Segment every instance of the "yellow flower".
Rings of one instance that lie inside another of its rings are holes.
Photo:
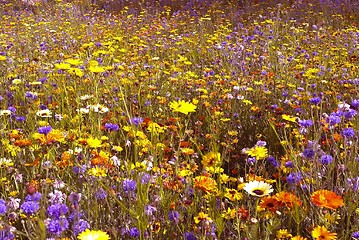
[[[236,217],[236,213],[237,213],[236,209],[233,209],[229,208],[220,215],[225,219],[234,219]]]
[[[163,133],[165,129],[165,127],[161,127],[159,124],[152,122],[151,122],[148,127],[147,130],[151,132],[152,134],[156,134]]]
[[[337,239],[336,233],[332,233],[327,230],[325,226],[317,226],[317,227],[313,229],[311,233],[313,238],[315,239],[326,240],[333,240]]]
[[[277,233],[276,238],[279,239],[286,239],[290,237],[292,237],[292,236],[289,232],[288,234],[288,230],[286,229],[281,229],[277,231]]]
[[[296,237],[292,237],[291,240],[306,240],[308,239],[300,236],[294,236]]]
[[[224,197],[228,198],[231,201],[236,201],[241,200],[243,196],[241,195],[243,194],[239,193],[236,189],[230,189],[226,188],[226,194],[225,192]]]
[[[209,152],[203,156],[202,161],[201,161],[204,167],[208,167],[220,165],[221,163],[221,154],[218,152]]]
[[[87,143],[89,147],[94,148],[98,148],[102,146],[102,141],[99,139],[90,137],[90,138],[87,139]]]
[[[169,106],[172,110],[174,112],[179,112],[187,115],[187,114],[191,112],[195,112],[196,108],[197,108],[196,105],[193,104],[189,102],[187,102],[183,100],[178,100],[180,101],[174,101],[169,104]]]
[[[79,59],[75,59],[71,58],[69,60],[68,58],[65,62],[71,65],[76,66],[83,64],[83,61]]]
[[[91,66],[87,69],[91,72],[94,73],[101,73],[106,71],[106,69],[102,67],[98,66]]]
[[[247,150],[246,152],[249,156],[254,157],[258,160],[262,160],[266,158],[267,156],[268,158],[268,149],[266,147],[262,146],[256,146],[252,148]]]
[[[287,121],[295,123],[297,118],[297,117],[292,116],[285,114],[283,114],[282,117],[282,119]]]
[[[55,64],[55,68],[61,70],[67,70],[71,68],[71,65],[67,63],[58,63],[60,64]]]
[[[194,178],[194,188],[199,189],[207,193],[214,193],[216,190],[217,192],[217,184],[215,180],[213,178],[205,176],[198,176]]]
[[[99,177],[103,177],[107,176],[106,171],[105,169],[97,166],[88,170],[88,174],[94,176]]]
[[[194,220],[196,224],[200,223],[201,221],[206,220],[210,221],[212,219],[208,217],[208,214],[203,213],[205,212],[201,212],[196,216],[195,215]]]
[[[79,240],[109,240],[110,238],[108,234],[107,233],[100,230],[92,230],[86,229],[86,230],[79,234],[78,237]]]

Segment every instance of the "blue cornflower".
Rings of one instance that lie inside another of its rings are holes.
[[[146,184],[150,181],[151,177],[151,175],[147,173],[144,173],[141,178],[141,184]]]
[[[67,230],[69,226],[69,223],[67,219],[66,218],[63,218],[59,219],[53,219],[48,223],[47,228],[48,232],[54,235],[59,236],[61,235],[63,231]]]
[[[52,127],[50,126],[43,126],[38,128],[38,133],[46,135],[50,132],[52,131]]]
[[[105,199],[108,195],[106,191],[105,190],[101,188],[101,189],[98,190],[95,194],[97,199],[101,200]]]
[[[36,192],[32,194],[28,194],[25,198],[25,201],[32,201],[39,202],[41,200],[42,194],[38,192]]]
[[[285,167],[289,168],[293,168],[294,166],[292,161],[288,161],[285,163]]]
[[[81,193],[76,193],[72,192],[68,197],[69,200],[72,204],[77,205],[78,205],[78,203],[81,199]]]
[[[76,236],[87,229],[91,228],[90,227],[90,225],[86,220],[80,219],[78,221],[74,223],[72,228],[73,228],[74,235]]]
[[[37,212],[40,208],[40,206],[38,202],[32,201],[25,201],[20,207],[21,210],[27,215],[31,215]]]
[[[0,215],[2,215],[6,213],[7,209],[6,202],[2,199],[0,199]]]
[[[0,230],[0,239],[3,240],[13,240],[15,239],[15,235],[11,232],[10,227],[6,226],[4,227]]]
[[[345,114],[343,114],[345,118],[349,120],[350,119],[354,117],[357,113],[358,112],[352,109],[349,110],[345,112],[343,113]]]
[[[359,239],[359,232],[357,231],[352,234],[352,238],[357,239]]]
[[[185,239],[188,240],[197,240],[197,238],[194,234],[193,232],[186,232],[185,235]]]
[[[135,238],[138,237],[139,237],[140,233],[138,229],[135,227],[133,229],[132,227],[129,231],[130,236]]]
[[[315,98],[312,98],[308,101],[311,101],[309,102],[315,105],[318,105],[321,101],[322,100],[318,97],[313,97]]]
[[[146,205],[145,207],[145,211],[146,215],[150,216],[154,215],[152,214],[157,211],[157,208],[153,206],[149,205]]]
[[[351,102],[351,106],[355,109],[357,110],[359,107],[359,99],[355,99]]]
[[[179,222],[180,218],[180,214],[176,211],[170,211],[168,214],[168,218],[169,220],[174,222],[177,223]]]
[[[300,182],[302,179],[302,175],[298,172],[294,172],[290,173],[286,178],[286,181],[291,184],[295,184]]]
[[[119,125],[117,124],[110,123],[106,123],[105,125],[105,129],[109,131],[118,131],[119,129]]]
[[[333,161],[333,157],[330,155],[323,155],[320,160],[323,165],[327,165],[329,164]]]
[[[304,150],[302,154],[303,154],[304,157],[308,159],[312,159],[313,158],[315,153],[313,149],[312,148],[308,148]]]
[[[137,126],[138,126],[144,121],[143,118],[139,117],[133,117],[130,121],[131,123]]]
[[[125,181],[124,179],[122,183],[123,187],[123,190],[126,192],[132,191],[132,192],[136,190],[136,182],[135,180],[125,179]]]
[[[344,137],[345,138],[351,138],[355,136],[355,132],[353,128],[345,128],[344,130],[343,128],[342,134]]]
[[[58,219],[63,215],[67,214],[68,212],[68,207],[64,204],[59,203],[51,205],[47,208],[47,215],[52,218],[54,219]]]
[[[332,114],[328,117],[327,121],[331,126],[332,124],[332,126],[337,124],[341,122],[341,118],[338,116],[334,114]]]
[[[305,127],[306,128],[312,126],[313,124],[312,120],[299,120],[298,122],[301,127]]]

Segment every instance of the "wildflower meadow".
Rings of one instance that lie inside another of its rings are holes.
[[[209,239],[268,240],[280,239],[295,240],[344,240],[359,239],[359,2],[348,0],[251,1],[247,0],[165,0],[155,1],[63,0],[0,0],[0,240],[65,240],[168,239],[205,240]]]

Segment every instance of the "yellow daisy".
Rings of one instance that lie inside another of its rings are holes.
[[[109,240],[110,238],[108,234],[107,233],[100,230],[94,230],[86,229],[86,230],[78,235],[78,239],[81,240]]]
[[[191,112],[195,112],[196,108],[197,108],[196,105],[193,104],[189,102],[187,102],[183,100],[178,100],[180,101],[174,101],[169,104],[169,106],[172,110],[174,112],[179,112],[187,115],[187,114]]]

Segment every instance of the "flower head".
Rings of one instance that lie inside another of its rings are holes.
[[[257,146],[256,144],[256,146],[252,148],[247,150],[246,153],[247,154],[252,157],[254,157],[258,160],[262,160],[268,157],[268,149],[266,147],[262,146]]]
[[[189,102],[187,102],[183,100],[178,100],[180,101],[174,101],[169,104],[169,105],[173,112],[179,112],[187,115],[187,114],[191,112],[195,112],[196,108],[197,108],[196,105],[193,104]]]
[[[327,190],[319,190],[313,193],[312,192],[311,198],[312,202],[317,206],[326,208],[334,210],[338,208],[339,207],[344,206],[344,203],[342,197],[331,191]]]
[[[197,176],[196,178],[195,176],[194,183],[195,181],[194,186],[195,188],[200,189],[207,193],[212,193],[216,191],[217,189],[217,184],[215,180],[213,178],[205,176]]]
[[[86,230],[79,234],[78,237],[79,240],[109,240],[110,238],[108,234],[107,233],[100,230],[94,230],[86,229]]]
[[[327,230],[324,226],[317,226],[317,227],[313,229],[311,233],[313,238],[315,239],[326,240],[333,240],[337,239],[336,233],[332,233]]]
[[[259,197],[263,197],[269,195],[272,191],[273,193],[273,189],[271,185],[262,181],[258,181],[254,180],[245,184],[243,188],[248,194]]]

